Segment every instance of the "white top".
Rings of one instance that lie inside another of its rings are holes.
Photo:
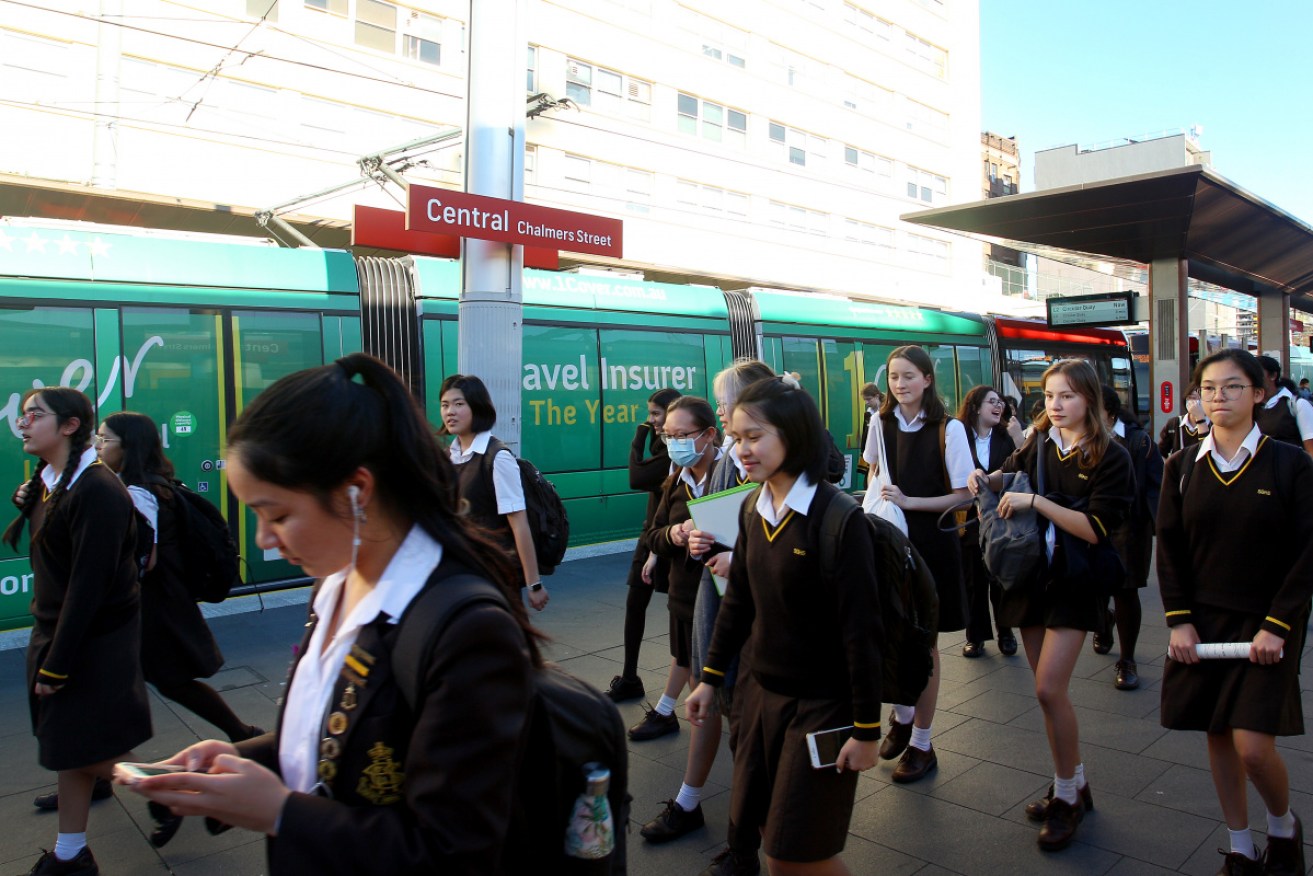
[[[989,464],[992,435],[992,429],[982,437],[977,431],[974,437],[976,458],[980,461],[980,468],[987,468]]]
[[[745,479],[747,475],[746,470],[740,458],[737,443],[734,439],[729,439],[730,443],[728,446],[728,454],[738,473],[739,479]]]
[[[1290,400],[1294,400],[1294,412],[1301,439],[1305,441],[1313,440],[1313,406],[1306,400],[1293,396],[1287,388],[1283,388],[1264,403],[1265,409],[1273,409],[1278,403],[1290,405]]]
[[[693,494],[693,498],[701,498],[704,494],[708,481],[711,469],[715,465],[713,460],[713,465],[708,467],[700,481],[694,481],[689,467],[683,467],[679,469],[680,473],[679,479],[689,487]],[[719,446],[716,450],[715,459],[718,460],[723,456],[723,451]]]
[[[522,487],[518,466],[513,455],[508,450],[497,454],[493,462],[493,481],[497,504],[497,514],[504,515],[524,510],[527,506]],[[485,454],[492,436],[491,432],[476,433],[468,452],[462,452],[459,437],[452,441],[449,450],[451,462],[455,465],[462,465],[472,460],[476,454],[481,455]]]
[[[756,503],[756,511],[770,526],[777,526],[790,510],[805,516],[815,496],[817,486],[809,481],[805,475],[799,475],[785,498],[779,514],[775,511],[770,484],[765,482]]]
[[[1228,473],[1240,469],[1256,451],[1262,435],[1258,426],[1254,425],[1243,441],[1234,458],[1228,460],[1217,450],[1214,440],[1214,433],[1210,432],[1201,442],[1195,459],[1196,463],[1210,453],[1219,472]]]
[[[1115,419],[1112,428],[1113,434],[1121,438],[1126,438],[1126,428],[1124,422],[1120,419]]]
[[[70,489],[87,468],[98,461],[98,455],[94,449],[90,448],[83,451],[76,468],[65,489]],[[58,484],[63,470],[55,471],[52,466],[47,465],[41,469],[41,478],[47,492],[53,491]]]
[[[128,486],[127,489],[137,512],[143,516],[151,526],[153,534],[153,543],[158,545],[158,498],[149,490],[140,486]]]
[[[416,524],[411,529],[373,589],[366,594],[342,622],[325,649],[325,643],[349,568],[325,578],[314,600],[313,609],[319,620],[307,646],[307,651],[298,664],[286,697],[286,706],[279,735],[279,760],[281,776],[289,789],[309,794],[317,783],[317,769],[323,720],[342,665],[362,626],[374,621],[381,611],[389,614],[389,623],[395,624],[441,561],[443,547]]]
[[[1208,430],[1211,422],[1206,418],[1201,422],[1196,424],[1191,421],[1189,415],[1188,414],[1180,416],[1180,431],[1187,432],[1192,435],[1198,435]]]
[[[975,468],[971,455],[966,427],[961,421],[949,417],[945,434],[945,463],[951,485],[954,490],[966,487],[969,476]],[[895,406],[893,410],[900,431],[910,433],[919,431],[925,424],[925,414],[923,410],[910,425],[905,421],[900,406]],[[872,437],[876,428],[872,428],[867,438],[867,446],[863,452],[863,457],[869,463],[877,458],[876,447]],[[873,426],[877,428],[880,421],[878,417],[873,419]]]

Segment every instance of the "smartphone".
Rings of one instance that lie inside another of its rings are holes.
[[[127,783],[137,779],[160,775],[184,772],[188,772],[184,766],[158,763],[153,764],[124,762],[115,763],[114,770],[115,777]]]
[[[810,755],[811,764],[814,769],[833,768],[837,763],[838,757],[843,745],[852,735],[853,727],[850,725],[826,730],[807,733],[806,738]]]

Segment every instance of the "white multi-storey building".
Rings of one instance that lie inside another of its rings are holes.
[[[984,274],[979,243],[900,222],[901,213],[978,198],[980,109],[978,1],[956,0],[527,0],[525,93],[567,98],[577,107],[553,110],[526,121],[525,196],[531,202],[619,217],[626,221],[624,260],[563,256],[563,266],[587,263],[638,269],[663,279],[832,291],[975,310],[1007,309],[1008,302]],[[356,159],[406,141],[464,126],[467,3],[488,0],[91,0],[78,6],[41,0],[0,5],[0,182],[28,176],[35,191],[51,183],[255,209],[280,204],[356,176]],[[411,181],[460,188],[463,141],[453,137],[404,172]],[[354,203],[396,207],[390,195],[371,185],[297,208],[300,214],[347,222]]]

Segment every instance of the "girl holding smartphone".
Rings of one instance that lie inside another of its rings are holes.
[[[1289,774],[1275,743],[1277,737],[1304,733],[1298,670],[1313,590],[1313,516],[1308,513],[1308,497],[1313,494],[1313,463],[1301,448],[1263,436],[1254,418],[1265,398],[1263,368],[1250,352],[1225,349],[1200,361],[1195,373],[1203,406],[1213,428],[1197,447],[1188,447],[1168,459],[1158,514],[1158,577],[1171,637],[1162,687],[1161,722],[1165,728],[1204,731],[1214,785],[1230,836],[1222,874],[1304,874],[1303,827],[1290,809]],[[1264,855],[1257,854],[1248,825],[1247,782],[1252,782],[1266,808],[1268,844]],[[1201,643],[1249,643],[1248,659],[1200,660],[1195,646]]]
[[[839,490],[824,480],[828,450],[817,407],[805,390],[774,377],[749,386],[738,399],[731,423],[750,480],[763,485],[744,501],[728,585],[718,616],[703,679],[686,704],[690,721],[720,720],[713,701],[733,657],[749,642],[752,665],[738,680],[734,707],[740,710],[730,816],[737,832],[760,830],[770,872],[843,874],[849,872],[837,856],[844,846],[857,784],[857,773],[875,765],[879,735],[881,624],[872,557],[872,532],[854,508],[841,534],[834,573],[822,571],[819,544],[820,522]],[[834,768],[812,769],[806,734],[851,726]]]

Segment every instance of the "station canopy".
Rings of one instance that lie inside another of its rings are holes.
[[[1186,259],[1189,277],[1254,296],[1283,291],[1291,293],[1291,306],[1313,313],[1313,227],[1202,166],[1194,165],[1168,170],[904,214],[904,221],[957,232],[978,239],[1066,262],[1079,261],[1079,255],[1107,262],[1146,264],[1159,259]]]

